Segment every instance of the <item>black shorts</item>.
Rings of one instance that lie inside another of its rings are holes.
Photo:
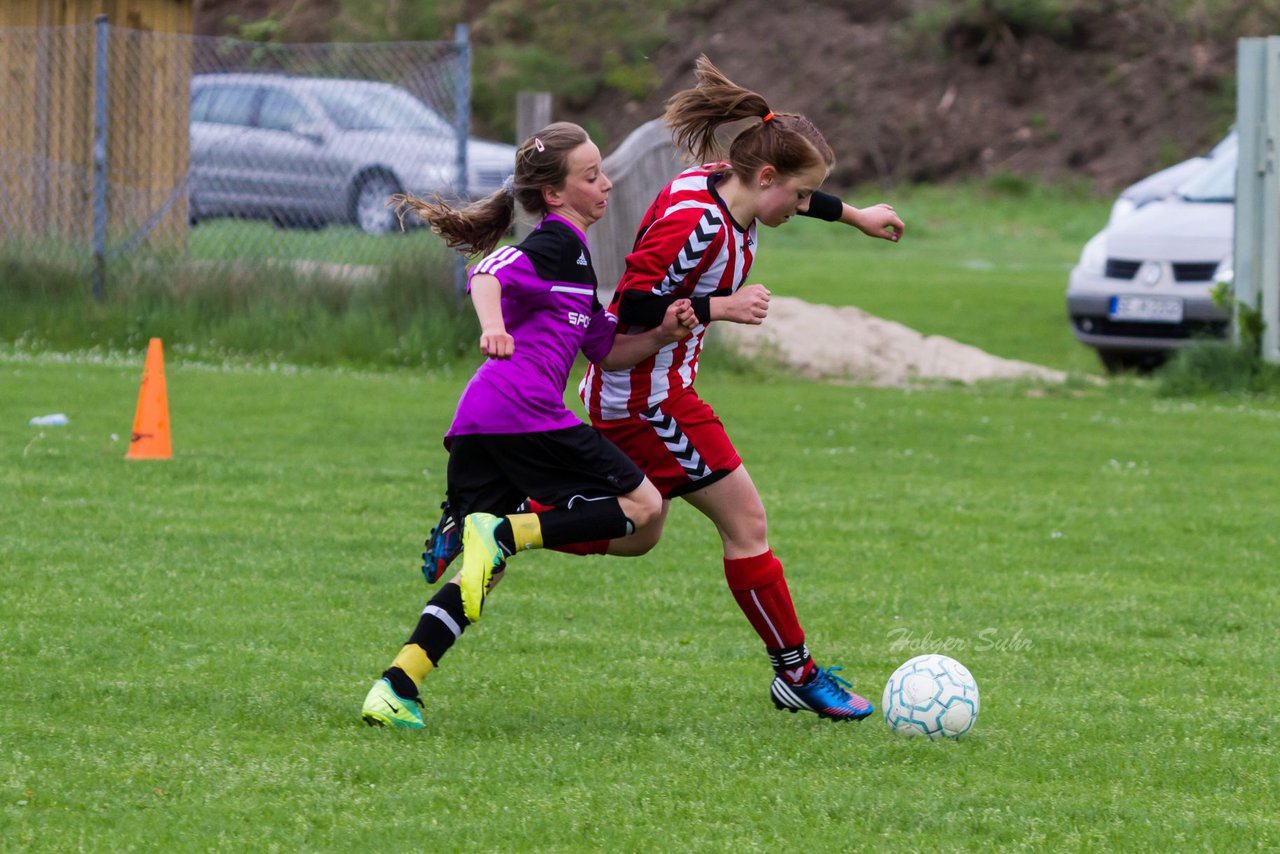
[[[512,512],[528,497],[551,506],[567,506],[575,496],[591,499],[620,496],[635,490],[644,481],[644,474],[626,455],[594,429],[586,424],[555,431],[523,434],[482,434],[451,437],[447,477],[447,496],[452,510],[458,520],[475,511],[506,515]]]

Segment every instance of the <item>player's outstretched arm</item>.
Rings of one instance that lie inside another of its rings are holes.
[[[882,203],[860,209],[844,203],[840,221],[853,226],[869,236],[897,242],[901,239],[905,229],[904,223],[890,204]]]
[[[813,192],[799,214],[831,222],[840,222],[853,226],[869,236],[896,242],[901,239],[905,229],[904,223],[890,204],[882,203],[865,208],[855,208],[834,195],[820,190]]]

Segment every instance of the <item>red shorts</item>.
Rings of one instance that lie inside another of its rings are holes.
[[[686,391],[637,416],[625,419],[593,421],[593,426],[634,461],[657,487],[664,498],[673,498],[709,486],[741,466],[742,461],[713,410],[692,391]]]

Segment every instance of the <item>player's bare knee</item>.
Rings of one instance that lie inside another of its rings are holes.
[[[659,522],[662,512],[662,499],[660,494],[652,484],[646,480],[642,485],[632,492],[619,498],[620,505],[624,513],[631,522],[637,532],[652,526],[655,522]]]
[[[661,509],[661,502],[629,497],[619,500],[623,511],[637,532],[647,528],[658,519]]]
[[[732,524],[718,527],[726,551],[742,554],[754,554],[767,548],[768,536],[764,515],[733,520]]]
[[[764,514],[751,514],[735,521],[731,532],[734,539],[739,540],[762,541],[767,540],[767,524]]]

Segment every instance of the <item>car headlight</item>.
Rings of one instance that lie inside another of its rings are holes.
[[[1123,219],[1132,213],[1138,208],[1135,200],[1122,196],[1117,198],[1112,207],[1107,225],[1113,224]]]
[[[1082,272],[1100,276],[1104,274],[1106,263],[1106,230],[1097,234],[1086,243],[1082,251],[1078,265]]]
[[[1234,271],[1233,254],[1228,254],[1226,258],[1220,262],[1215,271],[1213,281],[1216,283],[1221,283],[1234,284]]]

